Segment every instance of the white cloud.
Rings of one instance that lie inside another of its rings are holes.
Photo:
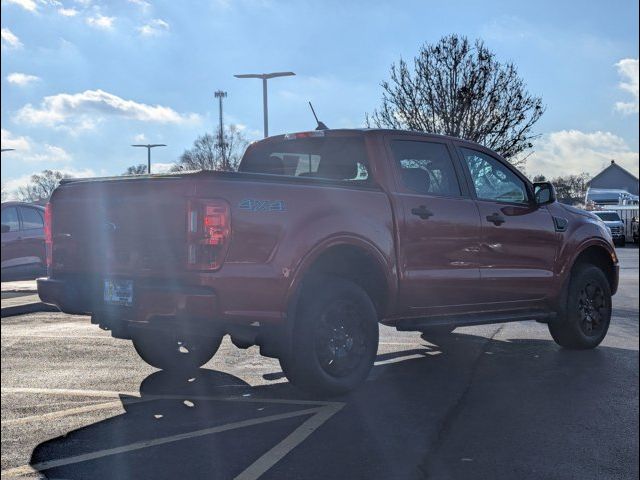
[[[61,163],[65,164],[72,160],[71,155],[64,149],[58,146],[47,144],[39,145],[33,142],[29,137],[16,135],[5,129],[1,129],[1,140],[2,148],[12,148],[16,151],[10,153],[14,158],[18,158],[21,163],[43,163],[47,169],[50,164]]]
[[[33,75],[15,72],[10,74],[6,77],[8,82],[20,86],[25,86],[31,83],[39,81],[40,77]]]
[[[165,31],[169,30],[169,24],[165,21],[161,19],[153,19],[146,24],[138,28],[139,33],[144,36],[156,36],[160,34]]]
[[[141,134],[136,134],[133,138],[133,142],[138,143],[142,143],[147,141],[147,139],[144,133],[139,133]]]
[[[1,28],[1,39],[3,47],[12,48],[21,48],[23,45],[19,39],[10,29],[6,28]]]
[[[87,18],[86,21],[87,24],[93,27],[105,30],[109,30],[113,28],[113,24],[116,18],[114,17],[105,16],[101,14],[97,14],[96,16]]]
[[[632,150],[622,138],[610,132],[597,131],[593,132],[584,132],[577,130],[563,130],[544,135],[535,145],[536,150],[528,160],[527,169],[531,176],[541,174],[549,178],[569,174],[576,174],[586,172],[595,175],[608,165],[612,159],[617,163],[638,176],[638,152]]]
[[[194,113],[180,114],[169,107],[158,105],[150,105],[125,99],[115,95],[98,89],[90,90],[75,94],[61,94],[45,97],[38,107],[28,104],[21,108],[17,113],[16,120],[24,123],[66,128],[74,131],[93,128],[97,123],[110,116],[114,116],[146,122],[169,124],[200,123],[200,116]]]
[[[21,7],[26,10],[31,12],[35,12],[37,9],[37,3],[33,0],[2,0],[3,5],[4,4],[13,4]]]
[[[152,162],[151,168],[151,172],[154,173],[166,173],[170,172],[171,168],[175,166],[176,162],[172,163]]]
[[[148,1],[142,0],[128,0],[129,2],[130,3],[138,6],[145,10],[151,7],[151,5]]]
[[[58,9],[58,13],[63,16],[70,17],[74,17],[79,14],[79,11],[73,8],[66,8],[62,7]]]
[[[615,106],[616,110],[626,114],[639,113],[639,60],[637,59],[628,58],[619,61],[615,65],[622,80],[619,84],[619,87],[623,90],[631,94],[633,98],[631,102],[616,102]]]
[[[29,151],[31,147],[31,143],[29,138],[24,136],[16,136],[9,131],[5,129],[1,129],[1,139],[0,141],[2,148],[10,148],[14,149],[18,151]]]

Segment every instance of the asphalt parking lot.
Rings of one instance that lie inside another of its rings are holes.
[[[419,334],[382,328],[378,360],[365,386],[347,396],[322,401],[302,394],[287,383],[276,360],[259,357],[257,349],[239,350],[226,339],[215,358],[191,378],[173,377],[143,364],[128,341],[116,340],[89,323],[89,319],[49,311],[2,318],[2,477],[88,478],[395,479],[433,478],[554,479],[638,478],[638,248],[619,249],[622,266],[620,290],[614,299],[613,321],[608,336],[598,350],[577,352],[561,350],[552,340],[545,325],[533,322],[463,328],[441,338],[421,338]]]

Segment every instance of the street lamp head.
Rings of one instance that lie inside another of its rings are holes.
[[[273,72],[271,73],[265,73],[259,74],[255,73],[247,74],[237,74],[233,76],[236,78],[251,78],[268,79],[272,78],[288,76],[292,76],[297,75],[293,72]]]
[[[11,148],[2,148],[1,151],[2,152],[15,151],[15,149]]]

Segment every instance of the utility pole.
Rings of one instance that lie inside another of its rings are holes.
[[[147,156],[148,163],[147,174],[151,174],[151,149],[155,147],[162,147],[167,146],[164,144],[135,144],[130,146],[135,147],[142,147],[147,148],[148,155]]]
[[[223,126],[223,98],[227,98],[227,92],[219,90],[214,93],[215,98],[218,98],[219,104],[219,123],[220,127],[219,132],[219,147],[221,151],[222,163],[223,169],[227,169],[227,165],[226,161],[225,152],[224,131]]]
[[[267,80],[272,78],[288,76],[293,76],[296,74],[293,72],[271,72],[273,73],[253,74],[237,74],[233,77],[240,78],[257,78],[262,79],[263,91],[263,112],[264,134],[265,139],[268,135],[268,109]]]

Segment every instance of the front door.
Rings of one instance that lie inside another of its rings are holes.
[[[552,216],[545,206],[541,207],[534,204],[526,180],[505,163],[489,153],[460,146],[459,150],[475,196],[482,226],[480,249],[481,267],[481,292],[486,301],[499,309],[535,305],[536,301],[542,301],[551,294],[554,274],[553,268],[559,245],[559,239]]]
[[[397,213],[400,290],[400,304],[404,308],[403,314],[410,316],[431,314],[459,313],[472,309],[480,300],[477,293],[479,282],[479,270],[478,255],[480,232],[480,222],[477,208],[461,179],[463,174],[459,164],[453,162],[451,145],[446,142],[416,137],[399,136],[391,138],[388,146],[394,169],[397,190],[391,194],[394,208]]]

